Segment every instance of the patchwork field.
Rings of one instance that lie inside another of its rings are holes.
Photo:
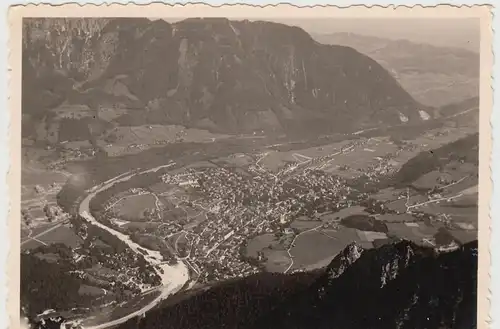
[[[373,241],[378,240],[382,240],[387,239],[387,234],[383,232],[363,231],[357,230],[357,233],[361,241],[366,242],[373,243]]]
[[[406,239],[414,242],[421,245],[424,239],[424,244],[433,244],[429,241],[432,241],[433,237],[438,231],[438,227],[433,226],[429,226],[420,223],[416,224],[412,223],[387,223],[388,228],[390,234],[399,238]],[[428,243],[425,243],[426,239]]]
[[[270,150],[263,153],[259,158],[258,164],[263,168],[270,171],[275,172],[282,168],[286,164],[290,162],[303,162],[315,157],[321,157],[339,153],[343,147],[344,147],[352,142],[348,140],[346,141],[340,142],[322,146],[283,152],[282,151]]]
[[[247,244],[247,256],[256,257],[261,253],[264,255],[265,259],[264,265],[267,270],[273,272],[282,272],[289,268],[292,270],[317,268],[325,265],[339,252],[345,248],[345,246],[354,241],[358,242],[362,246],[366,248],[372,248],[374,240],[387,238],[386,234],[375,232],[362,232],[358,230],[340,226],[338,229],[327,229],[319,228],[315,230],[309,230],[297,236],[291,245],[292,235],[287,238],[277,239],[273,234],[266,234],[255,237]]]
[[[196,142],[200,143],[213,142],[220,139],[228,138],[230,136],[211,133],[205,130],[195,129],[187,129],[181,126],[169,125],[143,125],[141,126],[121,126],[116,128],[109,132],[106,138],[98,141],[98,145],[105,150],[108,156],[118,156],[126,154],[136,154],[147,149],[164,145],[168,143],[179,142]]]
[[[431,150],[440,146],[457,140],[475,131],[473,128],[464,128],[464,130],[454,129],[438,129],[429,131],[426,135],[421,136],[414,140],[405,141],[406,146],[398,145],[387,136],[380,136],[355,140],[347,140],[320,146],[288,151],[279,151],[274,148],[269,149],[256,157],[257,167],[273,172],[277,172],[288,163],[294,162],[305,163],[312,158],[332,156],[332,160],[321,166],[321,170],[349,179],[360,176],[367,167],[379,165],[384,157],[391,156],[390,164],[393,170],[397,170],[407,161],[421,152],[427,150]],[[232,158],[223,160],[229,163],[247,165],[252,159],[241,155]],[[348,145],[360,144],[353,148]]]

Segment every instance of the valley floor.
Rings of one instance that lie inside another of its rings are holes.
[[[104,275],[107,271],[125,274],[120,281],[146,296],[154,290],[158,291],[153,298],[145,298],[140,302],[116,304],[114,312],[87,319],[86,328],[105,328],[123,322],[152,308],[164,298],[186,287],[245,276],[262,271],[289,273],[323,267],[350,242],[356,241],[366,248],[372,248],[399,238],[409,239],[420,244],[443,248],[477,239],[477,164],[450,160],[444,167],[431,169],[415,178],[408,188],[385,187],[373,192],[361,189],[359,183],[377,184],[397,172],[412,158],[426,151],[436,149],[471,134],[475,130],[445,128],[432,130],[410,141],[396,145],[388,136],[361,137],[350,140],[283,151],[283,145],[264,145],[255,152],[244,151],[216,157],[209,156],[194,162],[171,162],[152,168],[122,174],[88,190],[87,196],[80,202],[79,214],[89,225],[107,232],[122,241],[133,253],[126,257],[142,258],[159,279],[153,283],[134,277],[134,265],[115,260],[112,255],[79,271],[92,275],[92,285],[100,286],[99,282],[115,282],[114,274]],[[66,244],[72,251],[77,262],[87,259],[84,245],[89,238],[88,227],[83,235],[69,219],[63,216],[47,224],[44,217],[24,226],[22,245],[25,250],[43,250],[36,254],[44,257],[43,248],[55,242]],[[46,200],[56,200],[50,188],[27,193],[35,186],[53,185],[53,191],[58,189],[50,178],[46,183],[25,175],[23,201],[33,213]],[[91,244],[92,248],[102,248],[111,242],[97,235]],[[103,303],[119,292],[105,287],[103,295],[99,296]],[[70,231],[77,239],[59,239],[53,235],[64,235],[63,228]]]

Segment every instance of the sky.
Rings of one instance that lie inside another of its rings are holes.
[[[436,46],[457,47],[479,52],[479,42],[480,34],[479,19],[475,18],[403,18],[337,18],[303,19],[284,18],[280,19],[273,19],[272,21],[300,27],[310,33],[328,34],[338,32],[346,32],[392,39],[405,39],[413,42],[430,44]],[[172,22],[180,19],[170,19],[164,19]]]
[[[286,24],[299,26],[311,33],[323,33],[348,32],[393,39],[406,39],[413,42],[424,43],[440,46],[450,46],[464,48],[476,51],[479,51],[479,42],[480,32],[479,19],[473,18],[462,18],[458,19],[446,18],[441,19],[431,18],[400,19],[396,18],[384,19],[377,18],[371,19],[337,19],[303,20],[289,20]]]

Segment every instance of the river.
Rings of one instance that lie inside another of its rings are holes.
[[[145,174],[151,172],[155,172],[161,169],[173,166],[175,163],[166,164],[154,168],[138,172],[122,174],[103,183],[91,189],[89,194],[82,201],[79,206],[79,214],[90,223],[109,232],[124,242],[135,252],[143,256],[148,263],[153,267],[161,279],[161,286],[157,288],[161,291],[160,295],[142,308],[118,319],[92,326],[82,327],[85,329],[103,329],[123,323],[132,318],[140,315],[151,309],[164,299],[180,290],[189,279],[188,268],[184,263],[180,261],[174,266],[170,266],[164,262],[160,252],[147,249],[132,241],[130,237],[101,223],[92,216],[89,206],[92,199],[99,193],[111,187],[117,183],[126,181],[137,175]],[[146,252],[146,254],[140,253],[139,248]]]

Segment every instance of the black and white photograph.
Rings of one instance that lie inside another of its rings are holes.
[[[20,257],[20,311],[23,328],[112,329],[454,329],[482,327],[478,323],[478,248],[480,175],[480,142],[481,18],[313,17],[171,17],[149,17],[23,17],[22,22],[21,154]]]

